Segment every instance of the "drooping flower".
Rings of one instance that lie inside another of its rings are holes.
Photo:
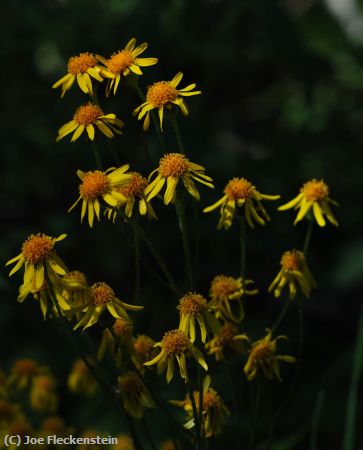
[[[23,282],[24,287],[30,290],[35,289],[41,289],[45,281],[45,270],[51,276],[64,275],[67,270],[65,265],[59,256],[55,253],[54,248],[55,243],[62,240],[66,237],[66,233],[55,238],[39,233],[38,234],[29,236],[23,244],[21,253],[14,258],[10,260],[5,264],[6,266],[16,262],[16,264],[12,269],[9,274],[10,277],[24,265],[25,268]]]
[[[76,79],[80,88],[84,93],[93,95],[93,87],[92,83],[96,80],[100,82],[104,81],[101,75],[101,68],[98,64],[96,57],[90,53],[80,53],[79,56],[74,56],[69,59],[67,67],[68,69],[68,73],[55,83],[53,84],[52,88],[56,88],[61,87],[62,91],[61,98],[71,87]]]
[[[183,331],[177,329],[166,332],[161,342],[158,342],[153,346],[162,348],[161,349],[160,353],[150,361],[144,363],[145,366],[150,366],[156,363],[159,374],[166,370],[166,380],[168,384],[174,376],[175,360],[176,358],[179,368],[181,377],[186,382],[188,381],[187,362],[187,358],[193,357],[203,368],[205,370],[209,370],[201,352],[192,344]]]
[[[220,325],[208,308],[207,300],[200,294],[189,292],[181,298],[177,308],[180,313],[179,330],[183,331],[185,335],[189,337],[191,342],[194,343],[196,336],[196,322],[199,326],[201,341],[205,343],[207,335],[207,327],[216,333],[220,329]]]
[[[256,376],[259,369],[261,369],[266,378],[271,379],[275,376],[281,382],[279,361],[284,361],[290,363],[296,363],[296,358],[286,355],[277,354],[277,341],[283,339],[287,339],[287,336],[278,336],[272,340],[272,332],[270,329],[266,329],[267,333],[265,337],[253,343],[250,349],[248,360],[244,367],[244,371],[249,381],[253,380]]]
[[[100,361],[104,358],[106,351],[109,351],[115,360],[117,367],[120,367],[122,362],[122,354],[124,349],[128,355],[132,357],[134,356],[134,348],[132,336],[133,332],[133,322],[131,320],[120,319],[116,319],[112,327],[113,335],[108,328],[103,331],[101,342],[97,354],[97,360]]]
[[[88,102],[77,109],[72,120],[63,125],[58,131],[58,135],[56,139],[57,143],[66,136],[73,132],[71,142],[73,142],[79,138],[86,129],[89,140],[93,141],[95,137],[95,131],[97,130],[107,137],[112,139],[117,134],[122,134],[121,130],[124,126],[124,122],[116,117],[114,113],[105,114],[99,106],[91,102]]]
[[[201,94],[201,91],[192,91],[196,86],[195,82],[182,89],[177,89],[178,86],[183,76],[183,72],[179,72],[171,81],[161,81],[155,83],[149,87],[146,96],[146,101],[134,110],[134,114],[138,116],[138,121],[144,118],[143,127],[144,131],[148,130],[150,123],[150,111],[157,108],[159,117],[161,131],[163,131],[163,126],[164,108],[171,109],[173,105],[177,105],[185,116],[189,114],[187,106],[182,97]]]
[[[294,225],[300,221],[309,214],[311,210],[319,226],[324,227],[326,224],[325,216],[329,222],[336,226],[339,226],[330,208],[329,203],[338,206],[337,202],[336,202],[329,197],[329,189],[326,183],[322,180],[313,179],[303,184],[300,190],[300,193],[293,199],[287,203],[279,207],[278,210],[283,211],[293,208],[299,210],[296,218],[294,222]]]
[[[98,384],[85,363],[82,359],[77,359],[74,363],[71,371],[68,377],[67,384],[70,391],[74,393],[84,395],[88,397],[93,396],[96,392]]]
[[[269,292],[273,292],[275,297],[279,297],[284,287],[287,286],[289,290],[289,297],[291,300],[295,298],[297,291],[297,286],[299,286],[304,296],[308,298],[310,295],[311,288],[316,288],[316,283],[307,265],[305,257],[303,252],[294,249],[290,251],[287,251],[283,254],[280,262],[281,266],[281,269],[278,274],[269,287]]]
[[[156,406],[149,392],[141,379],[136,372],[129,371],[118,377],[118,387],[124,407],[127,413],[136,418],[142,418],[146,408],[152,408]]]
[[[140,215],[146,215],[150,219],[156,219],[157,217],[152,207],[150,202],[146,199],[145,192],[148,182],[139,172],[130,172],[131,178],[132,176],[130,183],[126,186],[118,189],[119,197],[117,208],[124,208],[125,215],[129,218],[133,215],[135,203],[138,204],[138,211]],[[115,220],[117,213],[115,209],[109,208],[105,212],[105,213],[109,219]]]
[[[224,196],[211,206],[204,208],[203,212],[210,212],[220,207],[220,212],[221,216],[217,228],[219,229],[223,228],[227,230],[232,224],[237,208],[244,209],[244,215],[248,224],[252,228],[254,228],[254,221],[263,226],[270,218],[262,204],[262,200],[276,200],[281,197],[278,195],[270,195],[262,194],[256,190],[255,186],[249,181],[244,178],[237,178],[235,177],[228,182],[224,190]]]
[[[237,326],[230,322],[225,322],[218,333],[209,341],[205,344],[205,348],[209,355],[214,355],[217,361],[221,361],[225,359],[225,354],[223,353],[227,350],[231,350],[237,353],[242,353],[246,350],[244,342],[248,341],[248,336],[244,334],[240,334]]]
[[[136,39],[132,38],[127,44],[124,49],[115,53],[108,59],[98,55],[95,57],[106,67],[102,67],[102,76],[109,78],[109,81],[106,93],[107,97],[112,90],[115,95],[116,93],[122,76],[125,77],[132,73],[138,75],[142,75],[141,67],[151,66],[156,64],[159,60],[156,58],[139,58],[138,56],[144,52],[148,46],[146,42],[136,47]]]
[[[115,296],[114,290],[107,284],[103,282],[97,282],[90,287],[90,302],[84,311],[84,315],[74,328],[75,330],[81,327],[85,330],[87,328],[94,325],[99,319],[102,313],[107,309],[112,316],[117,319],[123,319],[130,322],[131,320],[126,311],[126,310],[139,311],[144,308],[141,306],[131,305],[124,302]]]
[[[80,318],[80,314],[89,302],[89,288],[87,280],[85,275],[79,271],[75,270],[67,273],[59,280],[61,287],[61,296],[68,307],[69,308],[64,308],[64,305],[60,305],[67,315],[74,316],[78,319]]]
[[[166,205],[174,201],[178,184],[180,179],[189,193],[199,202],[200,197],[199,193],[193,180],[197,181],[211,188],[215,188],[210,177],[204,174],[205,170],[203,166],[191,162],[183,154],[175,153],[170,153],[163,156],[159,162],[159,167],[152,172],[149,177],[149,181],[156,172],[157,174],[156,178],[146,187],[145,192],[148,201],[155,197],[162,189],[166,182],[166,190],[164,196],[164,202]]]
[[[244,295],[254,295],[258,293],[258,290],[254,288],[248,290],[248,286],[253,285],[253,281],[248,279],[243,282],[242,277],[236,278],[223,275],[217,275],[212,281],[209,293],[211,300],[209,304],[210,308],[214,310],[217,319],[224,319],[231,320],[236,323],[241,322],[244,316],[244,312],[241,299]],[[236,305],[237,309],[235,314],[233,310],[233,305]]]
[[[211,379],[209,375],[207,375],[203,383],[202,416],[202,428],[205,438],[207,438],[221,434],[223,423],[230,414],[230,412],[219,395],[214,389],[210,387]],[[181,407],[187,412],[188,421],[183,425],[187,429],[192,429],[195,425],[193,408],[190,396],[188,394],[183,401],[172,400],[169,402],[175,406]],[[199,413],[200,407],[200,397],[198,391],[194,391],[193,395],[198,414]]]
[[[134,340],[134,347],[135,359],[134,363],[142,373],[145,369],[144,363],[151,360],[158,354],[158,350],[154,347],[155,341],[151,337],[142,334],[137,336]]]
[[[79,187],[80,196],[74,204],[69,208],[68,213],[82,200],[81,221],[82,222],[87,210],[88,212],[88,222],[90,227],[93,227],[94,215],[100,221],[100,201],[101,197],[108,205],[115,207],[120,199],[120,195],[117,190],[131,182],[132,175],[125,173],[130,167],[126,164],[116,169],[111,167],[104,172],[98,170],[94,171],[84,172],[80,170],[76,171],[78,176],[82,182]]]

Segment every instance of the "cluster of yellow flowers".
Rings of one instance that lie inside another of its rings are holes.
[[[245,320],[244,304],[247,297],[257,295],[259,291],[252,280],[247,278],[243,266],[238,277],[220,274],[211,281],[209,295],[205,296],[190,283],[187,289],[175,290],[179,320],[178,328],[168,329],[158,343],[145,334],[135,335],[135,324],[127,311],[140,311],[144,307],[129,304],[118,298],[112,287],[102,281],[89,284],[85,275],[77,270],[70,271],[54,249],[56,243],[64,239],[65,233],[56,238],[39,233],[28,237],[22,246],[21,253],[6,264],[15,264],[9,275],[24,267],[23,282],[19,289],[19,303],[31,294],[40,305],[44,317],[61,320],[74,331],[80,328],[84,331],[98,323],[102,327],[97,353],[87,366],[83,359],[76,362],[68,381],[71,390],[92,397],[96,391],[99,382],[97,374],[105,357],[113,359],[117,375],[111,388],[125,415],[138,419],[143,417],[145,409],[159,407],[158,398],[143,377],[156,366],[158,375],[166,371],[167,384],[174,378],[176,368],[185,384],[191,387],[192,364],[209,372],[206,358],[213,357],[220,365],[232,354],[240,356],[240,369],[249,381],[263,377],[281,381],[280,361],[294,363],[297,358],[277,352],[278,341],[288,338],[282,335],[274,336],[277,325],[267,328],[264,336],[255,341],[240,329]],[[114,223],[118,217],[127,223],[137,213],[150,219],[158,219],[151,200],[162,198],[165,205],[174,204],[182,233],[186,262],[188,266],[188,237],[183,215],[184,190],[196,201],[201,201],[196,182],[214,189],[214,183],[204,167],[191,161],[183,151],[176,122],[177,106],[183,115],[188,115],[188,108],[183,97],[201,94],[194,83],[178,90],[183,75],[181,71],[170,81],[159,81],[152,84],[144,95],[138,85],[138,77],[142,75],[141,67],[154,66],[159,59],[138,57],[148,48],[146,42],[136,47],[136,39],[132,38],[123,49],[106,58],[96,54],[82,53],[69,59],[67,74],[54,84],[52,88],[61,88],[62,98],[75,82],[91,100],[78,108],[72,120],[59,129],[57,141],[72,133],[71,142],[76,141],[82,134],[93,142],[103,135],[110,139],[122,133],[124,122],[113,113],[105,113],[98,100],[98,88],[105,82],[105,98],[116,94],[123,84],[133,87],[144,101],[131,112],[139,120],[143,120],[143,130],[148,131],[152,120],[158,133],[162,133],[166,117],[174,127],[180,151],[163,153],[158,165],[147,178],[137,171],[130,171],[130,164],[85,172],[77,170],[80,181],[78,198],[69,211],[81,203],[81,223],[86,215],[90,228],[103,214]],[[219,209],[220,216],[217,228],[228,230],[236,220],[252,229],[271,220],[263,202],[280,200],[280,195],[263,194],[245,177],[233,177],[226,184],[221,198],[202,210],[206,213]],[[185,430],[195,430],[194,439],[208,438],[221,433],[223,423],[231,413],[212,384],[211,376],[208,372],[198,391],[190,388],[183,400],[171,400],[173,405],[183,408],[186,414]],[[337,204],[330,197],[328,185],[322,180],[313,179],[303,184],[298,195],[292,200],[277,209],[283,211],[293,208],[298,211],[294,224],[306,218],[311,227],[315,221],[320,228],[328,222],[336,226],[337,222],[329,206]],[[278,298],[286,289],[290,301],[301,293],[308,298],[316,283],[307,264],[305,250],[290,249],[282,254],[280,270],[266,290]],[[53,411],[56,407],[55,383],[51,375],[38,373],[32,381],[31,400],[33,407]],[[13,377],[12,384],[29,385],[29,379]],[[162,262],[161,267],[169,282],[170,277]],[[154,117],[155,109],[159,120]]]

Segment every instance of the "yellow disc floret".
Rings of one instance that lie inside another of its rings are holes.
[[[162,158],[159,163],[159,172],[162,177],[169,178],[167,177],[179,178],[189,169],[188,163],[188,159],[184,155],[177,153],[169,153]]]
[[[89,53],[82,53],[78,56],[75,56],[70,58],[68,62],[68,72],[74,75],[76,75],[80,73],[86,73],[88,69],[96,66],[97,65],[97,61],[95,57],[91,54]]]
[[[88,103],[79,107],[76,111],[74,115],[73,120],[79,124],[83,125],[87,125],[92,124],[100,117],[104,115],[104,114],[100,107],[90,102],[88,102]]]
[[[202,313],[207,307],[207,301],[202,295],[190,292],[182,297],[179,304],[178,308],[181,314],[190,315],[194,315]]]
[[[94,304],[94,305],[99,306],[104,305],[114,300],[115,296],[113,289],[110,286],[103,282],[98,282],[91,286],[91,298]]]
[[[84,176],[82,184],[80,186],[80,194],[83,199],[87,201],[91,201],[107,193],[110,187],[110,183],[108,178],[106,174],[100,171],[90,171],[92,172],[87,172]]]
[[[54,245],[54,241],[48,236],[40,233],[36,235],[32,235],[23,243],[22,248],[22,254],[25,260],[33,264],[38,264],[43,262],[47,260],[52,250]]]
[[[231,199],[247,199],[253,197],[255,189],[251,182],[250,182],[244,178],[238,178],[236,177],[229,181],[224,190],[224,193]]]
[[[301,191],[307,200],[313,202],[317,202],[325,200],[329,197],[329,189],[327,185],[322,180],[312,179],[304,184],[301,189]]]
[[[176,88],[172,86],[169,82],[164,81],[160,81],[155,83],[151,86],[148,89],[146,97],[147,102],[155,108],[159,108],[164,106],[169,103],[175,101],[178,95],[178,92]]]
[[[122,50],[117,53],[113,54],[109,60],[107,62],[107,66],[110,71],[114,74],[119,74],[125,70],[132,64],[134,63],[134,58],[131,53],[131,52],[126,50]]]
[[[161,346],[168,356],[172,356],[179,355],[189,350],[190,346],[190,341],[182,331],[178,330],[173,330],[166,332],[161,342]]]
[[[292,250],[290,251],[286,251],[282,256],[281,261],[281,265],[285,270],[292,271],[301,271],[303,268],[305,264],[305,259],[304,254],[300,251],[296,250]]]
[[[146,179],[143,177],[137,172],[132,172],[131,174],[132,176],[130,184],[122,188],[121,188],[119,192],[126,197],[130,198],[134,198],[142,195],[143,194],[148,183]]]
[[[223,275],[219,275],[214,278],[211,284],[210,291],[210,295],[212,299],[230,299],[233,294],[237,294],[237,296],[241,296],[242,292],[241,291],[241,280],[228,276]]]
[[[127,337],[132,335],[133,331],[133,326],[132,322],[124,320],[125,319],[117,319],[113,325],[113,329],[116,335],[120,337]]]

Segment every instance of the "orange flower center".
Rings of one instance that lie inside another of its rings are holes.
[[[90,102],[86,104],[79,107],[74,115],[73,120],[77,122],[78,124],[82,125],[86,125],[93,124],[98,118],[104,114],[100,107]]]
[[[160,160],[158,169],[161,176],[166,178],[169,177],[180,178],[189,168],[189,161],[184,155],[176,153],[168,153]]]
[[[244,178],[236,178],[236,177],[229,181],[224,190],[224,193],[231,199],[246,199],[253,198],[255,191],[255,187],[249,181]]]
[[[94,305],[99,306],[104,305],[114,300],[115,296],[113,289],[110,286],[103,282],[99,282],[94,284],[91,288],[91,298],[94,304]]]
[[[86,173],[80,186],[80,194],[83,199],[87,201],[92,201],[105,194],[109,191],[109,181],[105,173],[98,171],[92,171]]]
[[[211,409],[220,409],[222,405],[222,402],[220,397],[217,393],[217,392],[210,388],[209,387],[208,391],[203,394],[203,410],[207,411]]]
[[[219,333],[218,338],[222,346],[223,345],[224,345],[232,343],[236,335],[238,330],[237,329],[233,324],[226,322],[221,329]]]
[[[115,74],[119,74],[129,67],[130,65],[134,63],[134,58],[130,52],[126,50],[123,50],[119,52],[112,55],[111,57],[107,62],[107,66],[110,71]]]
[[[113,329],[116,335],[120,337],[124,337],[131,336],[133,332],[133,326],[132,322],[129,322],[122,319],[117,319],[113,325]]]
[[[164,106],[167,104],[176,100],[178,93],[177,89],[170,85],[170,83],[165,81],[160,81],[162,82],[157,82],[150,86],[148,89],[146,97],[147,102],[155,108],[159,108]]]
[[[132,175],[130,183],[125,187],[121,188],[119,192],[126,197],[133,198],[140,196],[143,194],[148,183],[147,180],[138,173],[134,172],[130,175]]]
[[[148,336],[144,335],[139,335],[134,341],[134,347],[136,352],[139,356],[143,362],[144,362],[152,358],[149,358],[154,349],[153,347],[155,343],[153,339]]]
[[[38,367],[35,361],[34,361],[30,359],[21,359],[16,362],[13,369],[14,374],[18,375],[19,376],[33,376],[37,374],[38,372]]]
[[[285,270],[290,271],[297,271],[295,270],[301,271],[303,267],[305,262],[305,258],[303,253],[300,251],[296,250],[292,250],[290,251],[286,251],[283,255],[281,259],[281,265]]]
[[[43,234],[38,234],[36,235],[32,235],[23,243],[22,248],[22,254],[25,259],[29,262],[33,264],[37,264],[45,262],[49,257],[54,245],[53,241],[50,237]]]
[[[51,377],[47,376],[39,376],[34,379],[34,387],[37,389],[39,389],[47,391],[53,390],[55,386],[54,385],[54,381]]]
[[[138,392],[142,389],[143,385],[142,382],[136,373],[132,372],[129,372],[124,375],[118,378],[118,385],[120,389],[124,391],[129,395],[130,393],[133,394]]]
[[[166,352],[168,356],[172,356],[179,355],[186,352],[190,347],[190,342],[184,333],[180,330],[173,330],[166,333],[165,334],[161,342],[162,348]]]
[[[275,347],[275,343],[267,340],[262,340],[255,343],[251,351],[251,355],[254,360],[259,361],[269,360],[275,352],[276,348]]]
[[[242,288],[241,284],[239,280],[229,276],[219,275],[214,278],[211,285],[210,292],[210,296],[214,299],[228,299],[231,295],[240,291],[242,292]]]
[[[312,202],[316,202],[325,200],[329,195],[329,189],[327,185],[321,180],[314,179],[305,183],[301,189],[301,191],[307,200]]]
[[[190,292],[182,297],[180,300],[178,308],[181,314],[186,315],[194,315],[202,313],[207,307],[207,301],[202,295]]]
[[[96,66],[97,62],[96,58],[91,54],[89,53],[82,53],[78,56],[75,56],[70,58],[68,62],[68,72],[74,75],[87,72],[88,69],[93,67]]]

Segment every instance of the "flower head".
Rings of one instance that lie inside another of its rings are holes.
[[[101,362],[107,350],[111,353],[116,363],[117,367],[120,367],[122,363],[122,354],[123,350],[126,350],[127,354],[134,358],[134,348],[132,336],[133,332],[133,323],[130,318],[128,321],[122,318],[120,319],[116,319],[112,327],[113,333],[108,329],[104,330],[99,348],[97,354],[97,360]]]
[[[183,76],[183,72],[179,72],[171,81],[161,81],[155,83],[149,87],[146,96],[146,101],[133,111],[138,115],[138,120],[144,119],[143,128],[145,131],[149,128],[150,120],[150,111],[157,108],[160,122],[160,128],[163,132],[163,122],[164,108],[171,109],[173,104],[178,106],[184,115],[188,115],[189,111],[182,97],[187,96],[191,96],[201,94],[201,91],[192,91],[196,86],[195,82],[182,89],[177,89],[178,86]]]
[[[12,368],[8,381],[9,385],[13,385],[17,389],[21,390],[26,388],[30,385],[33,378],[39,375],[44,372],[44,368],[39,367],[36,361],[32,359],[24,358],[26,359],[20,359],[15,362]]]
[[[79,271],[75,270],[67,273],[60,279],[61,289],[61,296],[68,307],[69,308],[63,308],[68,314],[74,314],[78,318],[79,315],[89,302],[89,288],[87,280],[85,275]]]
[[[290,299],[294,299],[297,292],[297,285],[299,286],[303,294],[308,298],[310,294],[311,289],[316,287],[316,283],[307,265],[305,257],[303,252],[294,249],[290,251],[287,251],[283,254],[280,262],[281,268],[278,274],[269,287],[269,292],[273,292],[275,297],[279,297],[284,287],[288,286]]]
[[[150,394],[143,382],[136,372],[128,371],[123,375],[118,377],[118,388],[120,392],[120,395],[127,413],[136,418],[140,418],[143,416],[145,408],[151,408],[155,407],[154,403]]]
[[[326,224],[325,216],[329,222],[336,226],[339,226],[330,208],[329,203],[338,206],[338,204],[329,197],[329,189],[326,183],[322,180],[313,179],[303,184],[299,194],[293,199],[287,203],[279,207],[278,210],[282,211],[293,208],[295,209],[299,209],[297,216],[294,222],[294,225],[308,215],[311,210],[319,226],[324,227]]]
[[[205,168],[197,164],[190,162],[183,154],[175,153],[170,153],[163,156],[159,162],[159,167],[150,174],[149,179],[156,173],[158,174],[145,190],[145,194],[148,202],[158,194],[166,182],[166,190],[164,196],[164,202],[166,205],[174,201],[178,184],[180,179],[189,193],[199,202],[200,197],[199,193],[193,180],[197,181],[209,187],[214,188],[211,178],[204,174]]]
[[[101,68],[98,64],[96,57],[90,53],[80,53],[79,56],[74,56],[69,59],[67,67],[68,69],[68,73],[55,83],[53,84],[52,88],[56,88],[61,87],[62,91],[61,98],[71,88],[76,78],[79,86],[85,94],[93,94],[93,87],[92,83],[96,80],[100,82],[104,81],[101,75]]]
[[[30,392],[30,403],[32,408],[36,411],[44,413],[53,413],[56,409],[58,405],[58,397],[56,393],[56,383],[54,377],[50,375],[40,375],[34,378],[33,378],[31,391]]]
[[[196,321],[198,324],[200,329],[201,341],[205,343],[207,335],[207,325],[215,331],[219,330],[220,326],[218,322],[208,309],[207,300],[200,294],[189,292],[181,298],[178,307],[180,314],[179,330],[183,331],[190,339],[192,343],[195,341],[196,335]]]
[[[244,371],[249,381],[253,380],[256,376],[258,369],[261,369],[264,375],[269,379],[273,379],[274,375],[281,382],[279,363],[279,361],[283,361],[291,363],[295,363],[296,359],[291,356],[276,354],[277,350],[277,341],[281,339],[287,339],[287,336],[279,336],[272,340],[272,332],[270,329],[266,329],[267,333],[265,337],[253,343],[250,349],[248,360],[244,367]]]
[[[74,393],[81,394],[90,397],[94,395],[97,389],[97,383],[95,379],[82,359],[76,360],[68,377],[67,381],[69,390]]]
[[[138,56],[146,50],[148,46],[146,42],[136,47],[136,39],[132,38],[127,44],[124,49],[115,53],[108,59],[105,58],[99,55],[96,56],[99,61],[103,64],[102,71],[102,76],[109,78],[109,81],[106,93],[107,97],[111,91],[116,94],[121,77],[125,77],[131,74],[142,75],[141,67],[150,66],[154,65],[158,62],[158,58],[139,58]]]
[[[24,265],[25,269],[24,272],[23,287],[30,290],[34,289],[41,289],[45,281],[45,271],[47,271],[49,276],[64,275],[67,270],[65,265],[54,250],[55,243],[64,239],[67,234],[63,234],[55,238],[39,233],[38,234],[29,236],[22,246],[21,253],[6,263],[6,266],[16,262],[16,264],[9,273],[9,277],[16,272]]]
[[[102,199],[109,205],[115,207],[120,199],[120,195],[117,190],[127,185],[131,181],[132,175],[125,173],[129,168],[129,165],[124,165],[116,169],[112,167],[104,172],[98,170],[94,171],[84,172],[80,170],[76,171],[78,176],[82,182],[79,187],[80,196],[74,204],[69,208],[68,212],[71,211],[82,199],[81,222],[82,222],[87,210],[88,212],[88,222],[90,227],[93,227],[94,216],[96,215],[97,219],[100,220],[100,199]]]
[[[225,359],[224,350],[233,350],[234,352],[241,353],[245,350],[245,345],[243,345],[241,341],[248,341],[247,335],[243,334],[238,334],[238,330],[237,326],[230,322],[225,322],[219,331],[210,341],[205,344],[205,348],[209,355],[215,355],[216,361],[220,361]]]
[[[183,331],[177,329],[166,332],[162,340],[154,345],[156,347],[160,347],[161,349],[160,353],[150,361],[144,363],[145,366],[149,366],[157,363],[158,373],[162,373],[166,370],[166,380],[168,384],[174,376],[174,359],[176,359],[179,366],[181,377],[186,381],[188,380],[187,365],[186,357],[193,357],[205,370],[209,370],[202,354],[190,341]]]
[[[212,281],[209,292],[211,300],[209,304],[210,308],[214,310],[217,318],[231,320],[236,323],[241,322],[244,316],[244,313],[241,299],[243,295],[255,295],[259,291],[256,289],[248,289],[248,286],[255,283],[251,280],[247,280],[243,281],[241,277],[235,278],[223,275],[217,275]],[[237,309],[236,314],[233,310],[233,305],[236,305]]]
[[[124,122],[116,117],[114,113],[105,114],[99,106],[93,103],[88,102],[77,109],[72,120],[63,125],[58,131],[57,142],[69,134],[73,132],[71,142],[73,142],[79,138],[86,129],[89,140],[93,141],[95,137],[95,130],[97,130],[107,137],[112,139],[117,134],[122,134],[121,130],[124,126]]]
[[[268,195],[259,193],[253,184],[244,178],[233,178],[226,184],[224,191],[224,196],[212,205],[204,209],[203,212],[210,212],[219,207],[221,216],[218,225],[218,229],[223,228],[227,230],[231,225],[236,213],[236,208],[244,208],[244,215],[248,224],[252,228],[254,228],[254,221],[261,225],[265,225],[266,221],[271,220],[261,202],[263,200],[276,200],[281,197],[278,195]]]
[[[113,289],[107,284],[103,282],[97,282],[90,287],[90,302],[84,310],[84,315],[82,318],[74,328],[75,330],[82,326],[83,330],[95,324],[98,320],[103,312],[107,309],[112,316],[117,319],[123,319],[129,322],[132,321],[125,310],[141,311],[144,307],[127,304],[116,297]]]
[[[209,375],[207,375],[203,383],[202,415],[201,415],[203,424],[204,434],[206,438],[220,434],[223,423],[230,412],[219,395],[214,389],[210,387],[211,379]],[[189,430],[195,426],[192,403],[189,395],[182,401],[177,401],[173,400],[169,402],[175,406],[182,407],[186,412],[189,420],[183,426]],[[197,410],[199,413],[200,403],[200,396],[198,391],[194,391],[193,395]]]

